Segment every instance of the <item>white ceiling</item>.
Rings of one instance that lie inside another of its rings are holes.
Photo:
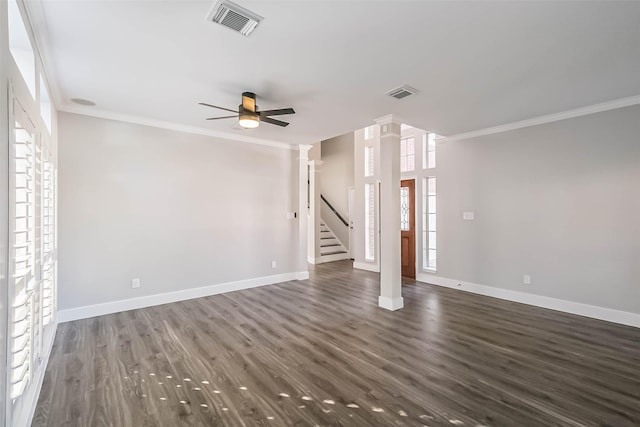
[[[295,144],[315,142],[368,125],[377,117],[395,113],[409,124],[447,136],[640,94],[640,2],[602,2],[324,1],[237,1],[241,5],[266,18],[249,38],[204,20],[214,1],[44,1],[28,8],[38,8],[44,21],[34,20],[46,61],[57,87],[60,108],[70,107],[70,98],[85,98],[96,102],[101,110]],[[261,109],[294,107],[298,114],[281,118],[292,122],[288,128],[263,125],[254,130],[236,131],[234,120],[207,122],[203,119],[219,113],[196,104],[201,101],[237,109],[242,91],[256,91]],[[406,83],[421,91],[401,101],[384,96],[386,91]]]

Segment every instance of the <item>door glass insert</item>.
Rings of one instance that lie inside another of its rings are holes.
[[[401,204],[400,209],[401,207],[401,231],[410,231],[410,209],[409,202],[410,204],[409,195],[409,187],[400,187],[401,195],[400,200]]]

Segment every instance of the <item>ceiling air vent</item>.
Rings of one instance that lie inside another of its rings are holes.
[[[262,17],[238,5],[227,0],[217,1],[207,18],[208,20],[226,27],[240,33],[245,36],[249,35],[254,31],[257,26],[263,19]]]
[[[389,96],[393,97],[397,99],[401,99],[413,94],[414,94],[418,91],[417,90],[407,85],[404,85],[400,87],[392,90],[386,93]]]

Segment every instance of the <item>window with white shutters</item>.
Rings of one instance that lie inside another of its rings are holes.
[[[5,408],[7,425],[22,425],[32,409],[32,399],[37,393],[37,387],[44,375],[41,358],[51,345],[55,331],[57,255],[56,240],[57,182],[56,159],[56,112],[50,98],[45,75],[39,56],[35,52],[24,1],[20,0],[8,0],[4,18],[8,27],[6,44],[16,67],[9,67],[8,97],[4,101],[8,107],[8,129],[2,128],[9,140],[8,149],[8,180],[9,205],[7,273],[7,305],[8,317],[5,333],[7,345],[6,378],[7,404]]]
[[[379,156],[377,142],[373,141],[366,141],[375,139],[376,125],[364,128],[364,143],[362,149],[364,164],[363,179],[364,177],[364,260],[372,262],[376,262],[377,236],[377,220],[378,216],[377,205],[377,199],[378,173],[375,160]]]
[[[10,275],[10,288],[9,292],[11,305],[10,328],[10,397],[14,398],[22,394],[31,378],[33,359],[34,336],[38,337],[39,333],[34,330],[38,321],[34,322],[34,294],[37,283],[36,272],[36,205],[35,201],[36,191],[36,165],[35,128],[20,105],[13,100],[13,127],[10,154]]]
[[[374,176],[375,172],[375,148],[372,146],[365,146],[364,151],[364,177],[370,177]]]
[[[9,347],[10,351],[9,370],[9,393],[14,405],[22,405],[20,397],[27,392],[31,380],[40,374],[38,367],[44,344],[45,332],[50,331],[47,326],[55,327],[57,250],[56,245],[56,213],[57,175],[54,150],[47,139],[42,138],[43,133],[49,134],[42,124],[37,127],[16,99],[12,97],[11,103],[10,162],[9,177],[10,210],[9,223],[10,228],[9,289],[10,313]]]
[[[376,237],[376,204],[375,183],[366,183],[365,186],[365,259],[369,261],[375,261]]]
[[[56,266],[55,247],[55,170],[50,153],[45,149],[42,179],[42,263],[41,271],[42,271],[41,279],[42,283],[42,317],[44,326],[52,323],[55,310],[55,280],[56,276],[55,271]]]
[[[364,129],[364,139],[366,140],[370,140],[374,138],[375,136],[375,132],[376,126],[374,125],[372,125],[365,128]]]

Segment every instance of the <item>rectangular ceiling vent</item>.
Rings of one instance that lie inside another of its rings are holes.
[[[392,90],[386,93],[386,95],[393,97],[397,99],[401,99],[411,95],[417,93],[417,90],[407,85],[404,85],[400,87]]]
[[[254,31],[257,26],[263,19],[262,17],[228,0],[221,0],[216,3],[207,18],[208,20],[226,27],[240,33],[245,36],[249,35]]]

